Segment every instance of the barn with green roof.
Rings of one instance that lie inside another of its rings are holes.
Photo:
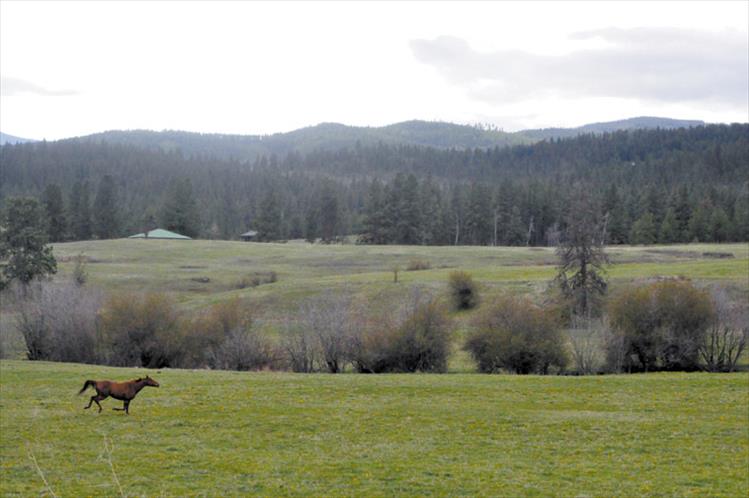
[[[163,229],[157,228],[158,229],[151,230],[146,233],[140,233],[133,235],[127,238],[136,239],[160,239],[183,240],[192,240],[191,238],[180,234]]]

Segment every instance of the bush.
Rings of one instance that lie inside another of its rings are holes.
[[[451,324],[442,308],[433,298],[422,296],[417,290],[399,314],[394,317],[360,317],[358,332],[351,339],[351,357],[357,371],[365,373],[400,372],[446,372],[450,348],[450,340]]]
[[[88,363],[94,363],[101,360],[97,346],[96,317],[102,301],[102,295],[95,290],[83,288],[72,283],[56,284],[49,282],[38,282],[31,285],[17,296],[18,307],[17,326],[24,339],[29,360],[43,360]]]
[[[109,364],[124,366],[139,366],[147,368],[155,368],[179,366],[184,349],[177,313],[173,301],[163,294],[130,295],[122,294],[110,297],[101,314],[101,329]]]
[[[431,263],[427,260],[418,259],[410,260],[406,267],[406,271],[418,271],[427,270],[431,269]]]
[[[313,347],[319,352],[319,356],[324,364],[324,369],[331,373],[337,373],[343,370],[349,358],[349,353],[352,324],[352,306],[351,299],[347,296],[336,296],[329,294],[310,302],[301,309],[301,326],[312,334],[312,339]]]
[[[588,375],[601,372],[605,364],[604,346],[610,335],[610,328],[606,319],[585,319],[575,316],[572,320],[572,325],[568,332],[571,357],[576,373],[582,375]]]
[[[690,282],[670,280],[642,286],[624,291],[610,303],[609,310],[612,325],[620,337],[620,341],[614,341],[611,347],[619,347],[622,351],[609,351],[609,357],[621,357],[621,368],[629,371],[674,370],[699,370],[699,346],[703,344],[707,329],[715,317],[714,308],[708,293],[694,287]]]
[[[252,329],[237,328],[230,331],[225,339],[213,352],[213,363],[216,368],[231,370],[256,370],[273,368],[276,362],[274,349],[269,341],[257,331]]]
[[[466,310],[475,308],[479,303],[479,295],[477,286],[474,282],[470,274],[462,271],[456,271],[449,274],[449,281],[450,299],[454,310]]]
[[[545,312],[526,299],[507,296],[499,299],[477,319],[475,331],[469,335],[463,348],[469,352],[477,363],[479,371],[486,373],[498,372],[504,369],[520,374],[538,373],[547,374],[552,366],[561,370],[567,365],[567,357],[564,340],[552,314]]]
[[[735,370],[738,362],[749,340],[749,318],[746,307],[738,306],[730,301],[725,292],[717,290],[712,293],[712,298],[715,310],[715,319],[711,322],[701,343],[698,348],[705,370],[712,372],[731,372]]]
[[[253,288],[264,284],[273,283],[278,280],[278,274],[274,271],[270,271],[266,272],[256,272],[243,276],[235,283],[234,287],[238,289]]]

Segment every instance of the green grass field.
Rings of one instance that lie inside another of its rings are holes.
[[[553,248],[380,246],[241,243],[226,241],[180,241],[124,239],[57,244],[53,250],[60,263],[60,279],[70,275],[75,255],[84,254],[89,260],[87,267],[92,283],[109,290],[170,292],[187,307],[198,307],[232,296],[247,297],[257,302],[261,307],[287,309],[309,296],[326,290],[354,292],[371,298],[384,291],[394,292],[392,267],[400,266],[399,280],[401,288],[414,284],[439,290],[444,288],[448,273],[457,269],[470,271],[490,295],[504,289],[520,289],[531,293],[543,288],[555,273],[556,258]],[[681,246],[613,247],[608,250],[613,264],[609,271],[613,286],[629,281],[656,276],[683,276],[708,282],[715,281],[734,286],[749,296],[749,244],[691,244]],[[237,284],[243,276],[266,271],[277,271],[279,282],[254,288],[238,289]],[[411,260],[425,260],[431,263],[431,270],[413,272],[403,271]],[[703,254],[718,252],[730,254],[732,258],[716,259]]]
[[[122,403],[107,399],[102,413],[82,410],[91,395],[75,396],[85,380],[92,378],[128,379],[145,374],[145,370],[14,360],[0,361],[0,496],[231,496],[251,494],[267,496],[636,496],[748,496],[749,484],[749,374],[657,374],[583,377],[480,375],[457,342],[472,313],[452,313],[458,325],[455,351],[448,366],[450,374],[342,375],[171,370],[147,371],[163,384],[159,389],[146,388],[132,403],[130,417],[110,409]],[[221,300],[238,297],[253,307],[264,328],[294,312],[306,299],[324,292],[348,293],[377,307],[397,302],[415,285],[444,296],[448,273],[459,268],[473,273],[486,300],[503,291],[540,295],[556,272],[553,249],[540,248],[329,246],[298,243],[266,244],[213,241],[116,240],[59,244],[54,249],[59,262],[58,280],[70,279],[75,255],[86,255],[90,286],[109,292],[157,291],[170,293],[187,314]],[[610,291],[656,277],[684,276],[702,286],[721,285],[736,299],[749,299],[749,244],[611,247]],[[23,342],[13,332],[13,306],[3,308],[0,325],[6,357],[23,358]],[[243,276],[274,270],[279,281],[238,289]],[[430,270],[403,272],[411,260],[429,260]],[[392,282],[394,265],[401,268],[398,285]],[[727,253],[734,257],[716,258],[715,253]]]
[[[48,493],[39,471],[57,496],[119,496],[110,461],[125,496],[233,496],[252,493],[268,496],[428,496],[746,496],[748,491],[749,439],[747,432],[749,377],[745,374],[657,374],[584,378],[464,374],[432,375],[319,375],[165,370],[148,372],[162,383],[160,388],[145,388],[132,403],[130,417],[110,409],[122,403],[107,399],[102,413],[82,410],[90,395],[75,396],[85,378],[131,378],[145,373],[141,370],[3,360],[0,379],[2,496],[33,496]],[[110,456],[105,450],[105,439],[114,446]]]

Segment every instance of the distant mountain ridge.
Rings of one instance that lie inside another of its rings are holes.
[[[15,144],[33,142],[36,140],[25,138],[19,137],[0,132],[0,145],[11,144]]]
[[[597,134],[621,130],[662,128],[666,129],[685,128],[704,125],[704,121],[648,117],[638,117],[617,121],[589,124],[575,128],[555,128],[507,132],[491,128],[450,123],[413,120],[380,127],[364,127],[350,126],[337,123],[324,123],[287,132],[268,135],[246,135],[208,134],[168,130],[162,131],[138,130],[122,131],[114,130],[66,140],[101,142],[136,146],[150,150],[177,152],[189,157],[204,156],[243,161],[250,161],[262,156],[283,156],[291,152],[306,153],[316,150],[332,150],[377,144],[433,147],[441,149],[461,149],[501,147],[534,143],[543,140],[574,137],[583,134]]]

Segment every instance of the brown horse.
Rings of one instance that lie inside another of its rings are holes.
[[[114,382],[106,380],[96,381],[87,379],[78,394],[82,394],[89,386],[93,386],[98,395],[92,396],[88,405],[83,409],[89,409],[94,401],[102,412],[102,408],[99,402],[110,396],[124,402],[123,408],[113,408],[113,410],[124,411],[129,415],[129,405],[131,401],[144,386],[159,387],[159,383],[148,376],[141,378],[125,382]]]

